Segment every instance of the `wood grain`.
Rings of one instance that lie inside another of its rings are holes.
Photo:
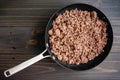
[[[0,80],[120,80],[120,30],[120,0],[69,0],[0,0]],[[113,29],[114,37],[113,46],[110,53],[106,59],[101,64],[94,68],[86,71],[74,71],[67,69],[62,68],[62,67],[57,64],[50,58],[45,59],[38,62],[29,67],[14,75],[8,78],[4,78],[3,71],[18,64],[35,56],[39,54],[45,49],[44,38],[44,31],[46,27],[47,23],[49,19],[55,11],[65,6],[74,3],[84,3],[92,5],[96,7],[102,11],[107,16],[111,23]],[[36,40],[37,44],[36,45],[32,44],[29,43],[30,40]],[[41,31],[36,31],[36,30],[40,30]]]

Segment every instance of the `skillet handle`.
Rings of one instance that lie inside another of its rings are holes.
[[[41,60],[47,57],[50,57],[50,55],[45,56],[43,55],[47,50],[48,49],[45,50],[40,54],[22,63],[16,66],[9,69],[5,71],[4,72],[5,77],[8,77],[18,72],[31,65],[39,61],[40,60]]]

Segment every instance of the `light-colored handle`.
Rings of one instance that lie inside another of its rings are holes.
[[[44,56],[43,55],[47,50],[48,49],[45,50],[40,54],[22,63],[16,66],[5,71],[4,72],[5,77],[8,77],[18,72],[31,65],[35,63],[44,58],[49,57],[50,57],[50,55]]]

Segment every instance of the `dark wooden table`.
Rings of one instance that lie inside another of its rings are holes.
[[[0,80],[120,80],[120,0],[0,0]],[[105,14],[109,19],[111,23],[113,29],[114,35],[114,39],[113,46],[110,53],[106,59],[101,64],[94,68],[86,71],[74,71],[62,68],[49,58],[43,60],[36,63],[31,66],[12,76],[8,78],[4,78],[3,71],[16,65],[35,56],[41,52],[45,49],[44,38],[44,31],[46,27],[48,21],[51,15],[57,10],[67,5],[71,4],[73,3],[86,3],[92,5],[96,7],[105,13]]]

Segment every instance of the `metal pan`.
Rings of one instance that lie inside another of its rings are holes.
[[[28,60],[16,66],[5,71],[4,70],[4,74],[7,78],[8,77],[20,71],[29,66],[42,59],[47,57],[51,57],[54,61],[63,67],[74,70],[85,70],[90,69],[96,66],[102,62],[107,56],[108,55],[110,50],[112,46],[113,40],[113,33],[111,25],[109,21],[105,15],[98,9],[90,5],[86,4],[78,3],[80,4],[75,4],[69,5],[55,12],[51,18],[50,19],[47,25],[45,33],[45,38],[46,50],[45,50],[40,54],[39,55]],[[51,51],[49,40],[49,36],[50,36],[48,33],[48,29],[49,31],[52,27],[53,19],[54,21],[56,17],[60,14],[64,13],[66,9],[67,10],[76,9],[76,7],[79,11],[79,9],[82,10],[92,11],[96,11],[99,18],[100,19],[107,23],[107,31],[106,31],[108,35],[107,37],[108,37],[107,43],[105,47],[104,48],[104,52],[103,52],[98,56],[94,58],[95,59],[89,61],[86,63],[78,65],[72,65],[65,63],[67,62],[59,61],[58,59]],[[43,55],[47,50],[49,53],[49,54],[45,56]]]

